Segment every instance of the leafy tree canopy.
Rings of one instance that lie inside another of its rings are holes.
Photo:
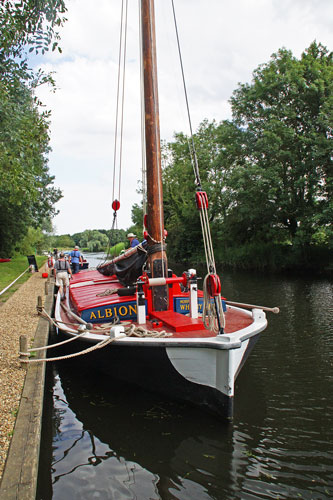
[[[231,99],[233,119],[219,123],[204,121],[194,136],[197,152],[203,189],[207,192],[209,200],[209,213],[215,249],[222,259],[229,250],[235,254],[235,249],[276,245],[284,245],[289,248],[304,248],[319,245],[332,246],[333,237],[332,176],[333,68],[332,54],[323,45],[313,42],[298,61],[289,50],[282,49],[272,56],[270,61],[255,70],[251,84],[242,84],[234,92]],[[189,158],[188,138],[182,134],[176,134],[174,141],[166,145],[164,152],[166,166],[163,171],[165,214],[165,224],[172,242],[168,251],[172,258],[177,259],[202,255],[199,217],[194,208],[194,176]]]
[[[12,252],[16,242],[23,238],[29,227],[37,227],[42,225],[45,219],[51,219],[55,213],[54,204],[61,198],[61,191],[53,187],[54,177],[49,175],[47,161],[49,150],[49,113],[39,111],[38,102],[33,95],[33,88],[40,83],[54,80],[38,71],[35,75],[27,66],[26,55],[27,50],[45,51],[53,41],[53,50],[58,46],[59,34],[54,30],[64,23],[65,3],[61,0],[46,1],[26,0],[17,1],[3,0],[0,4],[0,34],[1,38],[0,57],[0,174],[1,178],[0,195],[0,255],[7,255]]]
[[[28,45],[30,51],[42,51],[42,53],[49,50],[49,47],[52,43],[52,51],[57,48],[61,51],[59,47],[60,36],[58,30],[66,20],[64,16],[66,9],[64,0],[2,0],[0,5],[1,47],[1,52],[2,58],[11,57],[17,58],[22,56],[22,53]]]
[[[237,126],[242,127],[244,148],[242,165],[237,167],[230,179],[233,186],[239,184],[240,177],[247,186],[237,204],[236,212],[246,203],[258,222],[260,215],[256,206],[263,208],[271,221],[269,227],[285,229],[292,243],[310,244],[318,228],[318,215],[324,226],[330,224],[333,213],[328,209],[332,199],[332,134],[333,112],[333,55],[323,46],[314,42],[302,55],[299,61],[290,52],[283,48],[273,55],[270,62],[261,66],[255,71],[252,84],[241,85],[234,93],[231,99],[234,121]],[[237,196],[241,193],[237,189]]]

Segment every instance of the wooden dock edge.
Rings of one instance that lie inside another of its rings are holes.
[[[43,407],[46,363],[33,363],[28,366],[22,394],[13,434],[6,461],[0,488],[0,500],[35,500],[36,496],[38,473]],[[48,321],[41,317],[38,323],[34,338],[33,347],[40,347],[48,344],[50,325]],[[45,288],[44,308],[51,316],[54,303],[54,284],[50,281]],[[39,357],[45,358],[47,351],[40,351]]]

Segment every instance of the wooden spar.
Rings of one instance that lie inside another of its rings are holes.
[[[280,311],[281,310],[277,307],[270,308],[270,307],[254,305],[250,304],[235,302],[225,300],[225,303],[228,305],[244,308],[253,309],[260,309],[264,311],[271,312],[275,313],[273,314],[278,314]]]
[[[141,0],[141,11],[143,66],[144,96],[145,129],[147,186],[147,227],[149,235],[147,239],[149,249],[154,250],[153,254],[149,252],[148,262],[152,277],[166,276],[167,270],[167,258],[164,246],[164,224],[162,178],[160,142],[159,113],[157,75],[156,46],[154,4],[154,0]],[[159,311],[166,310],[168,306],[168,294],[166,286],[154,287],[153,294],[153,308]],[[158,244],[163,245],[159,249]]]

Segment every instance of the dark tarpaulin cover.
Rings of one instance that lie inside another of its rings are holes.
[[[135,247],[136,251],[127,256],[126,254],[110,261],[97,267],[97,270],[102,274],[107,276],[116,275],[122,285],[127,286],[132,285],[142,273],[142,269],[147,259],[147,253],[145,250],[145,244],[142,244]]]

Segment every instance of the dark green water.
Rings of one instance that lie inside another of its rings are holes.
[[[268,315],[269,324],[237,379],[233,425],[226,425],[200,411],[114,382],[83,371],[64,361],[49,369],[48,407],[44,422],[38,499],[182,499],[242,499],[333,499],[333,283],[327,279],[261,276],[229,272],[222,275],[223,293],[228,299],[280,307],[281,315]]]

